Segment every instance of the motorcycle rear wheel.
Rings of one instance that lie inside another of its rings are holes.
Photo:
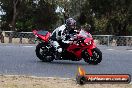
[[[90,57],[88,52],[86,50],[84,53],[84,61],[90,64],[96,65],[102,61],[102,53],[98,48],[94,48],[92,51],[93,56],[91,57]]]
[[[51,51],[50,53],[49,46],[47,43],[40,43],[36,46],[36,50],[34,51],[36,51],[36,55],[41,61],[46,62],[50,62],[54,60],[54,55],[52,53]]]

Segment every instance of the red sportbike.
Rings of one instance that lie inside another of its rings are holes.
[[[65,44],[60,41],[59,42],[62,48],[63,48],[63,53],[62,51],[61,56],[58,56],[57,52],[53,46],[51,45],[50,40],[51,33],[47,31],[39,31],[33,30],[34,35],[36,36],[36,40],[38,40],[39,41],[37,46],[36,47],[36,54],[38,58],[44,62],[50,62],[54,60],[66,60],[79,61],[83,59],[84,59],[84,61],[90,64],[94,64],[95,65],[101,62],[102,60],[102,53],[96,46],[96,44],[95,44],[91,34],[83,30],[79,31],[80,32],[75,35],[68,35],[70,36],[69,41],[73,41],[73,43],[71,44]],[[61,58],[58,58],[59,57]]]

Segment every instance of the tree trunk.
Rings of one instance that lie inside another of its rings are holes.
[[[1,43],[4,43],[4,37],[1,31],[0,34]]]
[[[19,1],[20,0],[13,0],[13,17],[11,23],[10,29],[11,31],[15,31],[16,25],[16,18],[18,13],[17,12],[17,7],[16,7]],[[9,36],[9,43],[12,43],[13,32],[11,32]]]

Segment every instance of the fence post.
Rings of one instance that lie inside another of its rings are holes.
[[[1,43],[4,43],[3,38],[4,40],[3,36],[4,37],[1,31],[0,33],[0,37]]]
[[[111,45],[110,44],[110,36],[108,34],[107,39],[108,37],[107,46]]]
[[[12,43],[13,32],[10,32],[9,37],[9,43]]]
[[[20,36],[20,44],[22,44],[22,36]]]

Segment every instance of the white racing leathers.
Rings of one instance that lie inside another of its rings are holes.
[[[59,27],[54,30],[51,35],[51,43],[58,52],[61,53],[62,52],[62,48],[61,48],[59,43],[57,42],[60,40],[62,40],[63,43],[69,43],[71,41],[66,41],[65,38],[66,37],[64,31],[66,29],[66,25],[63,25]]]

